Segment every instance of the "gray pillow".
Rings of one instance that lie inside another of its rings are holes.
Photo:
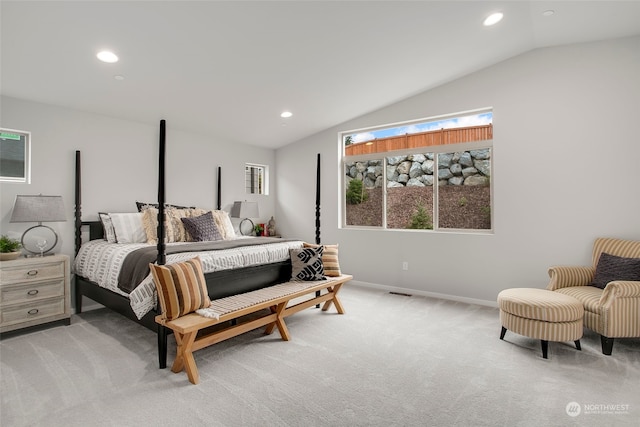
[[[640,281],[640,258],[626,258],[613,255],[604,252],[600,255],[593,281],[591,285],[599,288],[604,289],[609,282],[619,280]]]
[[[290,254],[292,266],[292,274],[291,281],[314,281],[327,279],[324,275],[324,269],[322,259],[324,248],[321,246],[317,248],[290,249]]]
[[[208,212],[204,214],[196,217],[180,218],[185,228],[193,241],[213,241],[222,240],[222,237],[217,227],[213,218],[212,212]]]

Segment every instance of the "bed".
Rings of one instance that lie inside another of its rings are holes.
[[[136,273],[141,279],[139,283],[121,283],[122,276],[129,280],[129,273],[123,275],[120,271],[129,255],[138,254],[148,267],[149,256],[156,264],[167,264],[200,255],[203,262],[208,292],[212,300],[259,289],[289,280],[291,276],[291,262],[287,254],[289,248],[301,247],[303,242],[298,240],[258,237],[226,239],[222,242],[168,243],[166,227],[158,225],[156,231],[156,245],[139,242],[121,244],[105,240],[109,233],[102,220],[83,221],[82,217],[81,196],[81,152],[76,150],[75,197],[75,236],[76,258],[74,262],[75,284],[75,307],[78,314],[82,312],[82,298],[86,297],[123,315],[157,333],[159,368],[165,368],[167,357],[167,337],[171,331],[155,322],[159,307],[150,275]],[[158,195],[156,224],[166,224],[168,206],[165,202],[165,120],[160,121]],[[318,153],[316,195],[316,244],[320,244],[320,182],[320,157]],[[221,168],[218,168],[217,203],[216,211],[222,213],[220,189]]]

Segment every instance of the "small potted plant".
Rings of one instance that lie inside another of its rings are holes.
[[[21,254],[21,242],[18,240],[10,238],[6,235],[2,235],[0,238],[0,260],[4,261],[17,259]]]
[[[264,228],[263,224],[255,224],[254,228],[254,232],[256,236],[262,236]]]

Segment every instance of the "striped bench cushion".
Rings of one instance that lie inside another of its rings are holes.
[[[283,283],[241,294],[233,295],[228,297],[212,300],[209,306],[198,309],[195,311],[203,317],[218,319],[220,316],[268,301],[272,300],[311,288],[321,283],[325,283],[329,284],[337,279],[330,279],[318,281],[292,281]]]

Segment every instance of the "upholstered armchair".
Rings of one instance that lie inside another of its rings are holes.
[[[601,335],[602,352],[606,355],[611,355],[613,346],[614,338],[640,337],[640,241],[625,240],[610,238],[599,238],[594,242],[592,262],[592,266],[551,266],[548,271],[550,279],[547,289],[574,297],[584,304],[584,326]],[[602,289],[591,284],[600,285]]]

